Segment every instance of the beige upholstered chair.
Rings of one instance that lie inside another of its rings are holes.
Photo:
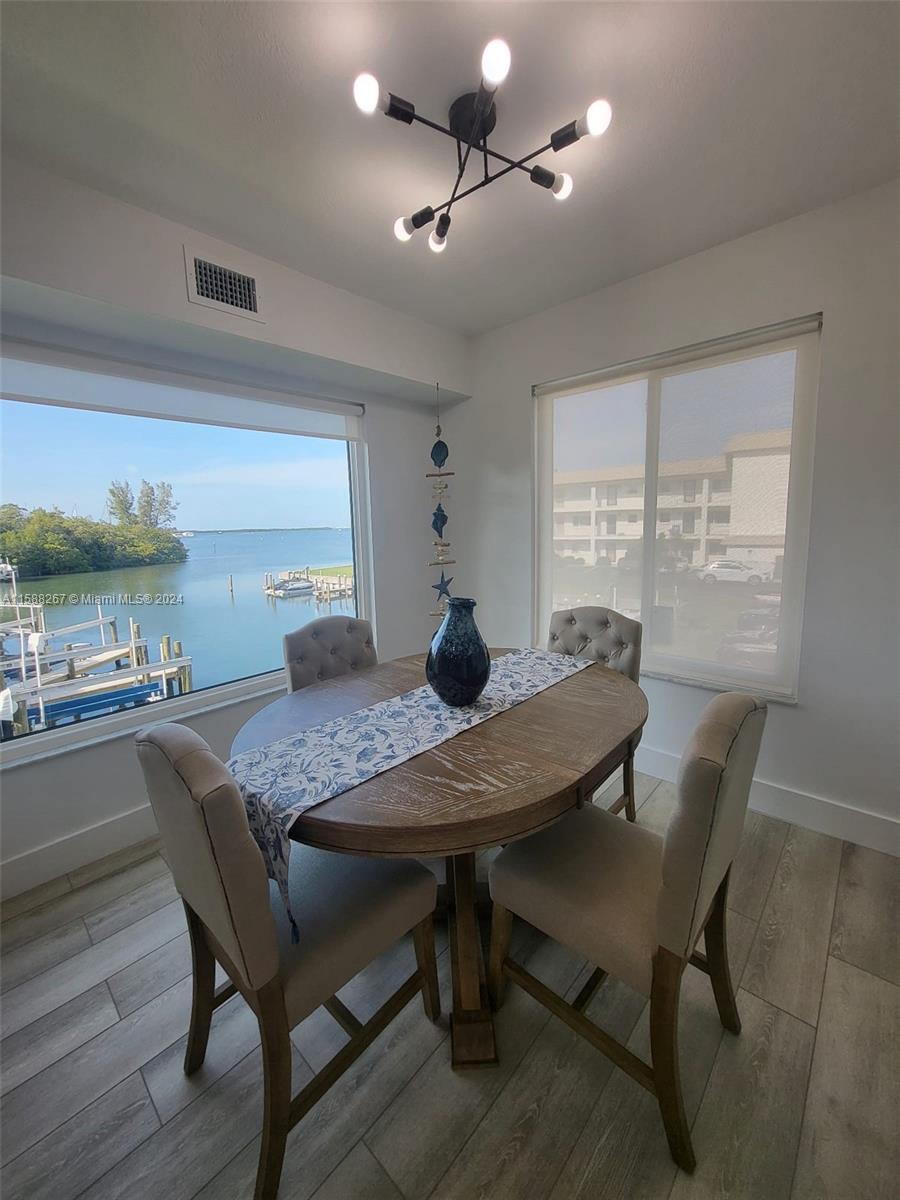
[[[312,684],[377,665],[378,661],[371,624],[367,621],[347,616],[331,616],[318,619],[283,637],[283,651],[289,692],[295,691]]]
[[[749,790],[766,716],[766,706],[749,696],[733,693],[717,696],[707,707],[681,760],[676,807],[664,838],[645,828],[616,820],[609,812],[588,804],[546,830],[506,847],[492,865],[490,883],[494,907],[488,982],[495,1005],[501,1004],[505,979],[512,979],[588,1040],[657,1097],[672,1157],[686,1172],[694,1170],[695,1160],[681,1094],[677,1041],[678,1002],[682,973],[689,963],[709,974],[723,1027],[739,1034],[740,1024],[728,967],[725,922],[729,871],[741,838]],[[571,1006],[507,956],[514,913],[599,966]],[[647,1064],[585,1017],[582,1010],[608,972],[650,998],[651,1064]],[[705,937],[705,956],[693,949],[702,932]]]
[[[287,1133],[419,990],[428,1018],[436,1021],[440,1014],[432,920],[436,889],[433,875],[417,863],[350,857],[295,844],[290,861],[291,908],[299,929],[299,942],[292,942],[289,920],[274,884],[268,882],[261,853],[252,837],[241,795],[232,776],[202,738],[183,725],[167,724],[142,730],[136,737],[137,749],[160,834],[186,911],[193,961],[193,1005],[184,1068],[189,1075],[203,1065],[213,1010],[238,991],[259,1019],[264,1076],[264,1119],[255,1200],[269,1200],[277,1195]],[[411,929],[418,967],[367,1023],[362,1024],[334,994],[375,958]],[[351,1038],[315,1078],[292,1099],[290,1029],[323,1004]],[[214,990],[215,961],[225,969],[231,981]]]
[[[635,683],[639,682],[641,652],[642,624],[606,607],[589,606],[555,612],[551,615],[548,649],[560,653],[591,658],[631,678]],[[639,735],[629,747],[627,756],[623,764],[623,794],[607,810],[617,815],[624,807],[628,821],[634,822],[636,818],[634,771],[634,755],[640,739]]]

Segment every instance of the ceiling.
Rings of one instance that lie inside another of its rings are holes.
[[[3,150],[406,313],[470,334],[497,326],[891,179],[898,169],[898,4],[866,3],[285,3],[6,2],[2,6]],[[444,255],[430,254],[421,235],[402,245],[391,234],[394,218],[449,196],[456,162],[452,142],[424,128],[359,114],[351,99],[352,80],[364,68],[431,118],[443,122],[451,100],[477,84],[481,47],[496,34],[505,37],[513,51],[511,75],[498,93],[495,147],[518,156],[543,143],[598,95],[610,98],[615,116],[608,133],[541,160],[574,176],[575,192],[562,204],[517,172],[459,204]]]

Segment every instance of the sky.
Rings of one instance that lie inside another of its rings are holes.
[[[792,424],[796,352],[792,349],[665,376],[661,387],[660,458],[664,461],[720,456],[728,440],[737,434],[788,429]],[[554,406],[554,469],[566,471],[644,464],[647,381],[637,380],[558,399]]]
[[[2,399],[0,403],[0,501],[25,507],[58,507],[67,514],[106,519],[106,491],[111,480],[127,480],[136,494],[142,479],[171,482],[178,505],[176,524],[178,529],[289,528],[320,526],[349,527],[350,519],[347,449],[344,441],[129,416]]]

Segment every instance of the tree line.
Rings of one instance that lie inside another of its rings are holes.
[[[106,506],[109,520],[99,521],[85,517],[65,515],[60,509],[39,507],[29,510],[12,503],[0,505],[0,559],[16,566],[19,579],[185,561],[188,552],[172,528],[178,506],[171,485],[164,481],[154,485],[142,479],[136,499],[129,482],[112,481],[108,489]]]

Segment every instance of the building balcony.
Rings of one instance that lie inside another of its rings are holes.
[[[593,530],[590,524],[586,525],[580,525],[568,523],[554,525],[554,538],[577,539],[590,539],[593,535]]]
[[[596,506],[590,497],[578,499],[561,499],[555,497],[553,505],[554,512],[592,511]]]
[[[673,493],[659,492],[657,496],[657,505],[658,509],[695,509],[699,510],[702,506],[702,494],[698,492],[696,499],[692,501],[686,501],[682,493]]]

